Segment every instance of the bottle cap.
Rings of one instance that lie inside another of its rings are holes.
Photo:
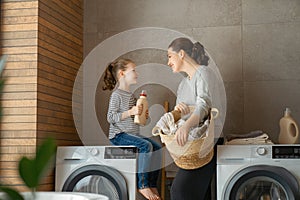
[[[285,115],[290,115],[291,113],[291,112],[290,108],[286,108],[284,112]]]
[[[146,91],[147,90],[142,90],[140,94],[140,96],[147,96]]]

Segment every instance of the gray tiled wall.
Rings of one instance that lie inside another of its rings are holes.
[[[224,134],[237,133],[246,133],[253,130],[262,130],[268,133],[273,141],[277,141],[279,130],[278,122],[283,113],[285,107],[290,107],[294,118],[300,123],[300,89],[300,0],[188,0],[184,1],[180,0],[86,0],[84,11],[84,49],[85,57],[96,46],[104,40],[115,34],[129,29],[143,27],[161,27],[176,30],[188,35],[199,41],[204,45],[215,62],[218,66],[224,82],[227,96],[227,111]],[[149,53],[146,57],[136,56],[139,63],[146,63],[149,59]],[[160,62],[166,62],[166,58],[162,57]],[[106,121],[103,117],[99,121]]]

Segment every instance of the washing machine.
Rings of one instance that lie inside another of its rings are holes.
[[[111,200],[136,200],[136,183],[137,161],[137,151],[136,147],[130,146],[61,146],[57,148],[55,176],[55,190],[61,192],[84,192],[101,194],[106,196]]]
[[[300,183],[300,145],[275,145],[219,145],[217,148],[217,200],[259,200],[263,199],[272,200],[300,200],[300,191],[299,187]]]

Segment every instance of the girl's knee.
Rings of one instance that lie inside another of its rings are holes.
[[[153,149],[153,147],[151,143],[145,140],[141,146],[141,153],[148,153],[152,151]]]

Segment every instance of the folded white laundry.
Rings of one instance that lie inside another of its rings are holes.
[[[229,141],[225,141],[225,144],[232,145],[234,144],[235,145],[252,144],[254,145],[257,144],[273,144],[273,143],[269,138],[269,136],[265,133],[262,134],[256,137],[242,138],[233,139]]]

